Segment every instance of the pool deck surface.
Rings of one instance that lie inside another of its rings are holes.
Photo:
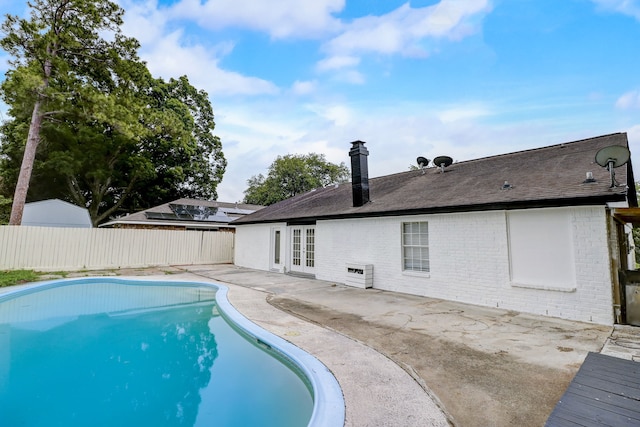
[[[152,276],[167,280],[200,281],[222,283],[229,287],[228,299],[235,308],[258,325],[316,356],[334,374],[342,389],[346,405],[345,427],[378,426],[543,426],[589,352],[594,352],[640,361],[640,328],[612,327],[564,320],[371,289],[358,289],[335,283],[247,269],[228,264],[120,270],[118,276]],[[102,272],[83,272],[82,275],[100,276]]]

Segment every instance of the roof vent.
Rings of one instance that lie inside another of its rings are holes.
[[[443,172],[444,174],[444,169],[449,166],[453,163],[453,159],[451,157],[447,156],[437,156],[433,161],[434,165],[440,168],[442,174]]]
[[[587,172],[586,173],[586,179],[582,182],[585,183],[591,183],[596,182],[596,179],[594,177],[593,172],[589,171]]]

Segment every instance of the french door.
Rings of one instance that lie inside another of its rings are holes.
[[[310,274],[315,274],[315,226],[311,225],[312,226],[293,226],[291,229],[291,265],[290,267],[291,271]]]

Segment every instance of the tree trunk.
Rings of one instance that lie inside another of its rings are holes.
[[[40,129],[43,117],[40,111],[42,101],[39,96],[34,105],[29,131],[24,153],[19,176],[14,195],[9,225],[21,225],[23,213],[32,172],[35,159],[36,152],[40,137]]]
[[[41,111],[45,91],[49,84],[49,80],[51,76],[52,66],[52,60],[48,59],[44,61],[43,71],[44,77],[40,92],[38,94],[34,105],[26,144],[19,176],[14,195],[9,225],[21,225],[28,190],[34,164],[37,149],[40,139],[40,131],[44,115]],[[55,56],[57,51],[54,47],[47,46],[47,55]]]

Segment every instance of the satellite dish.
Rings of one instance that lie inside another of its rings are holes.
[[[611,182],[610,188],[614,188],[618,185],[615,179],[614,167],[615,168],[625,165],[630,159],[630,151],[626,147],[615,145],[612,146],[604,147],[597,152],[595,158],[596,163],[601,166],[606,168],[610,172]]]
[[[441,172],[444,172],[445,167],[449,166],[453,163],[453,159],[451,157],[447,156],[437,156],[433,161],[434,164],[441,169]]]
[[[421,157],[418,157],[416,161],[417,161],[418,165],[422,167],[426,167],[428,164],[430,160],[424,157],[420,156]]]
[[[425,173],[424,170],[428,165],[430,160],[424,157],[420,156],[415,160],[422,171],[423,175]]]
[[[599,150],[596,154],[595,159],[596,163],[603,167],[609,167],[610,165],[614,168],[620,167],[627,163],[630,157],[630,152],[626,147],[615,145],[606,147]]]

